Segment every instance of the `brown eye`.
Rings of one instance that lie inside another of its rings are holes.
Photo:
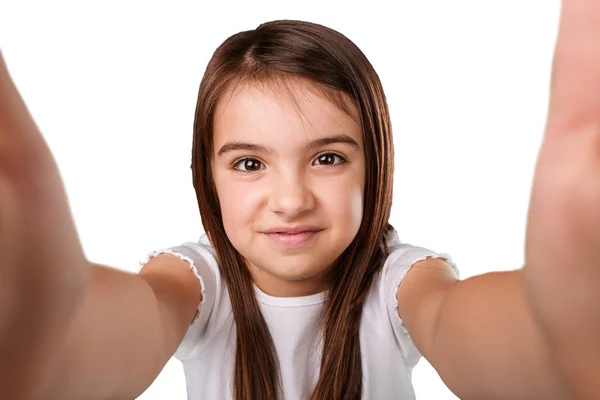
[[[234,165],[234,169],[235,169],[242,172],[253,172],[262,169],[263,164],[259,161],[257,159],[251,158],[245,158],[238,160]]]
[[[333,153],[324,153],[320,155],[315,159],[314,164],[319,165],[333,165],[340,164],[345,162],[345,159],[337,154]]]

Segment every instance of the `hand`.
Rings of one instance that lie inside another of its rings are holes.
[[[56,164],[9,75],[4,60],[0,53],[0,348],[2,352],[0,359],[0,398],[30,398],[44,384],[61,349],[61,341],[71,315],[78,304],[85,286],[88,268],[69,209],[66,196]]]
[[[528,221],[526,244],[526,265],[524,269],[528,298],[535,317],[541,326],[570,387],[577,399],[600,399],[600,288],[600,0],[564,0],[554,62],[550,107],[546,132],[537,163]]]

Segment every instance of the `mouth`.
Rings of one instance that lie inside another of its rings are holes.
[[[275,228],[265,231],[264,233],[274,244],[285,247],[300,247],[305,245],[317,236],[323,229],[314,227],[300,226],[296,227],[283,227]]]

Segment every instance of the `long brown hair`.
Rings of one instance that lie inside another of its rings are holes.
[[[334,30],[318,24],[291,20],[278,20],[262,24],[254,30],[241,32],[230,37],[218,47],[208,65],[200,85],[195,116],[192,161],[193,180],[204,229],[216,251],[221,271],[226,283],[232,306],[237,336],[234,376],[234,394],[236,400],[250,400],[277,399],[281,393],[278,363],[271,335],[261,313],[244,259],[229,241],[223,225],[218,197],[212,176],[213,128],[215,110],[225,93],[240,82],[258,82],[271,83],[289,78],[306,80],[341,108],[348,113],[348,100],[354,103],[363,132],[366,162],[364,203],[362,223],[354,240],[337,260],[333,279],[323,311],[323,348],[320,375],[311,400],[359,400],[362,395],[362,375],[359,330],[363,305],[375,274],[379,272],[386,254],[385,235],[391,227],[388,223],[392,203],[393,148],[390,119],[384,92],[377,74],[361,50],[345,36]]]

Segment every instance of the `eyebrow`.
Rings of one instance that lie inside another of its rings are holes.
[[[300,151],[305,151],[310,150],[332,144],[339,143],[346,144],[360,150],[360,146],[356,140],[349,136],[344,134],[339,134],[314,140],[300,147]],[[273,151],[267,147],[261,144],[248,143],[242,142],[228,142],[220,148],[217,154],[220,157],[229,152],[239,150],[244,150],[253,152],[272,153]]]

